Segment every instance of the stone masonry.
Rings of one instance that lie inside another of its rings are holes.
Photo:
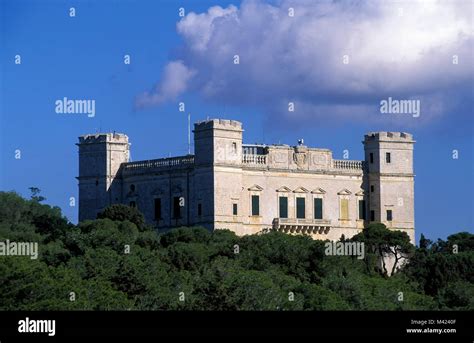
[[[213,229],[229,229],[240,235],[251,234],[272,229],[294,234],[307,234],[316,239],[338,240],[343,235],[348,238],[358,233],[371,222],[383,222],[387,227],[406,231],[414,244],[414,194],[413,149],[415,143],[411,134],[398,132],[372,132],[365,135],[363,143],[365,154],[363,161],[333,159],[331,150],[312,148],[302,145],[249,145],[242,142],[243,132],[242,123],[232,120],[214,119],[196,123],[194,127],[194,155],[130,162],[128,137],[123,134],[111,133],[79,136],[79,220],[95,219],[98,212],[109,205],[117,203],[135,206],[144,214],[147,221],[158,228],[198,225]]]

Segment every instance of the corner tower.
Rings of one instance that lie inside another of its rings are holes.
[[[214,165],[218,164],[231,165],[240,165],[242,158],[242,123],[234,120],[216,119],[209,120],[196,123],[194,129],[195,153],[195,161],[196,165]]]
[[[404,132],[372,132],[365,135],[364,143],[365,157],[367,168],[366,180],[369,206],[369,220],[383,223],[389,228],[400,229],[406,232],[414,244],[414,182],[413,155],[414,141],[412,135]]]
[[[115,179],[117,178],[121,164],[129,161],[129,145],[128,138],[125,134],[110,133],[105,134],[87,135],[79,136],[79,175],[77,178],[79,182],[79,221],[96,218],[97,213],[105,207],[116,202],[120,202],[122,198],[120,180]]]
[[[200,180],[196,185],[198,195],[202,200],[207,199],[202,205],[209,207],[204,212],[210,214],[206,218],[210,221],[213,229],[225,228],[233,230],[239,234],[242,226],[242,215],[245,202],[242,197],[242,123],[234,120],[212,119],[195,124],[194,130],[195,150],[195,177]]]

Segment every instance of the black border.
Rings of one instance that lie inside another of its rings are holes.
[[[63,338],[67,340],[74,338],[99,337],[152,337],[175,336],[267,336],[283,336],[368,337],[408,337],[418,340],[434,340],[449,341],[455,337],[470,337],[469,341],[472,342],[474,337],[473,312],[465,311],[407,311],[401,312],[363,311],[309,311],[305,312],[293,311],[276,312],[258,311],[251,312],[171,311],[107,311],[46,311],[16,312],[0,311],[0,342],[7,343],[13,338],[18,337],[33,341],[51,341]],[[50,337],[45,333],[38,334],[18,332],[18,322],[26,317],[33,319],[56,319],[56,336]],[[456,328],[456,334],[450,333],[437,334],[433,333],[410,334],[405,331],[409,328]],[[422,326],[412,323],[412,320],[433,320],[435,324]],[[436,324],[437,320],[455,320],[455,324]]]

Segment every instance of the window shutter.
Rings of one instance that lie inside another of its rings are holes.
[[[305,198],[302,198],[298,197],[297,200],[297,218],[301,219],[305,218]]]
[[[344,220],[348,220],[349,218],[349,214],[348,201],[349,203],[348,199],[341,199],[341,203],[340,201],[341,207],[341,219]]]
[[[323,203],[323,199],[319,198],[315,198],[314,201],[314,218],[317,219],[323,219],[323,213],[322,209]]]
[[[259,216],[259,196],[257,195],[252,195],[252,215],[255,216]]]
[[[288,218],[288,198],[286,197],[279,197],[279,217],[282,218]]]
[[[365,220],[366,219],[365,210],[365,200],[359,200],[359,219]]]

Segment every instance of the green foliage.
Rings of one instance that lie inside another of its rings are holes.
[[[110,206],[109,206],[97,215],[97,219],[102,219],[107,218],[113,221],[129,221],[135,224],[138,229],[144,231],[148,228],[145,224],[145,220],[143,215],[137,208],[128,206],[121,204],[115,204]]]
[[[207,230],[203,228],[199,227],[188,228],[182,227],[169,231],[161,236],[161,245],[166,248],[176,243],[182,242],[183,243],[208,243],[211,237],[211,233]]]
[[[229,230],[210,231],[203,228],[178,228],[159,235],[144,224],[143,216],[136,209],[120,205],[114,205],[104,210],[96,220],[73,225],[64,218],[59,209],[41,204],[37,197],[27,201],[14,193],[0,192],[0,240],[39,242],[39,258],[35,260],[22,256],[0,256],[0,310],[292,310],[408,310],[439,309],[474,310],[474,272],[472,267],[474,260],[473,234],[463,232],[449,236],[446,241],[431,242],[422,236],[419,248],[414,249],[405,233],[389,230],[381,224],[373,224],[350,240],[364,242],[366,249],[365,260],[347,256],[326,256],[324,243],[299,234],[294,236],[276,232],[238,237]],[[392,277],[387,277],[387,270],[377,269],[377,260],[386,253],[410,255],[409,263]]]
[[[457,281],[448,284],[440,293],[440,302],[443,308],[448,309],[467,310],[474,311],[474,284],[464,281]]]
[[[31,193],[31,198],[33,201],[40,202],[45,200],[47,199],[43,197],[38,194],[42,191],[39,188],[35,187],[30,187],[29,189]]]
[[[422,237],[423,241],[420,244],[421,248],[416,250],[404,272],[413,279],[417,280],[422,290],[428,295],[440,298],[440,306],[444,306],[444,301],[441,297],[453,295],[447,289],[459,281],[466,281],[459,285],[474,284],[474,278],[474,248],[472,243],[474,239],[474,235],[466,232],[462,232],[457,234],[449,236],[447,241],[439,240],[435,243],[426,240]],[[453,246],[457,244],[457,249]]]
[[[385,225],[381,223],[372,223],[360,233],[352,237],[350,241],[364,242],[365,246],[365,259],[367,272],[371,273],[374,271],[386,276],[394,274],[400,265],[403,258],[411,256],[414,251],[414,247],[410,242],[409,236],[404,232],[397,230],[388,230]],[[395,259],[391,270],[387,270],[384,256],[389,256]],[[381,261],[382,267],[377,266],[379,261]]]

